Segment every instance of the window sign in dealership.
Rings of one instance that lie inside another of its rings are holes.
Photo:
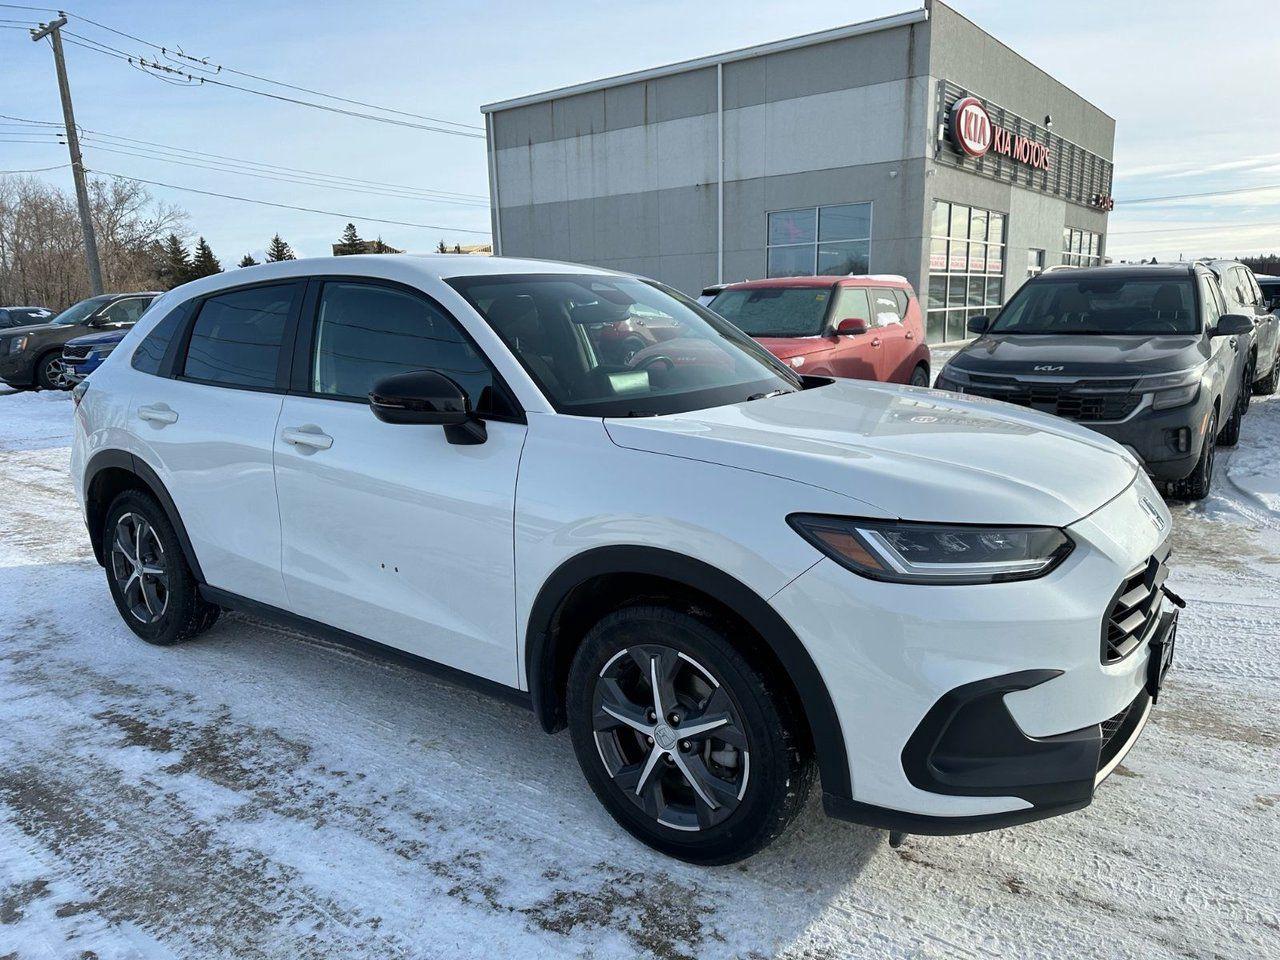
[[[930,248],[930,271],[927,301],[926,337],[929,342],[964,339],[967,318],[992,313],[1003,303],[1003,281],[1005,238],[1005,214],[935,199],[933,209]]]

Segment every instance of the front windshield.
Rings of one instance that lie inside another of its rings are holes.
[[[821,333],[832,291],[831,286],[818,288],[810,287],[781,287],[727,290],[720,293],[710,304],[710,308],[748,334],[755,337],[787,337],[816,336]]]
[[[1068,275],[1062,278],[1026,283],[1000,313],[990,328],[991,333],[1074,335],[1148,335],[1197,333],[1199,327],[1191,279],[1149,278],[1072,278]]]
[[[96,297],[81,301],[60,313],[49,322],[54,324],[67,325],[77,324],[81,322],[110,300],[110,297]]]
[[[801,389],[799,378],[733,326],[674,290],[633,278],[592,275],[548,274],[457,278],[449,281],[497,332],[559,412],[587,416],[645,416],[681,412],[739,402],[764,395]]]

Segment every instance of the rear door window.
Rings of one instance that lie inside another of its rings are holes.
[[[302,286],[298,282],[235,290],[210,297],[203,302],[192,329],[182,369],[183,377],[213,384],[247,388],[268,389],[277,387],[282,344],[288,320],[293,311]]]
[[[150,297],[137,297],[118,300],[107,307],[102,313],[101,323],[105,325],[122,326],[131,326],[136,323],[154,298]]]
[[[876,324],[883,327],[901,323],[903,318],[901,308],[893,290],[885,288],[875,288],[870,291]]]

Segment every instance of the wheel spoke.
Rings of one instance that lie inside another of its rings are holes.
[[[701,756],[695,753],[674,753],[677,766],[699,798],[713,810],[724,806],[737,804],[737,788],[714,774],[706,765]]]
[[[617,681],[611,678],[605,678],[600,681],[600,706],[595,718],[594,727],[597,731],[612,729],[623,724],[645,735],[652,734],[653,724],[648,722],[645,706],[632,702],[622,690]]]
[[[654,712],[660,722],[679,706],[674,685],[675,675],[679,669],[680,661],[674,651],[664,649],[657,655],[651,656],[649,664],[649,678],[653,695]]]
[[[738,743],[742,736],[736,729],[728,730],[724,729],[733,725],[732,706],[728,696],[722,687],[717,687],[701,711],[691,715],[681,723],[677,733],[684,739],[699,739],[712,732],[716,732],[718,738],[724,739],[735,746],[745,747],[745,743]]]
[[[134,552],[134,544],[130,532],[126,527],[127,516],[121,518],[117,525],[115,547],[128,559],[130,563],[136,565],[138,560]]]
[[[163,602],[156,590],[156,584],[145,576],[139,578],[141,592],[147,611],[153,619],[159,615],[163,608]]]

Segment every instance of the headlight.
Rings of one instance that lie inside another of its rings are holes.
[[[1152,405],[1155,410],[1168,409],[1191,403],[1196,399],[1206,364],[1200,364],[1195,367],[1172,373],[1145,377],[1139,380],[1135,388],[1137,392],[1152,394]]]
[[[935,384],[936,389],[951,390],[957,392],[963,392],[964,388],[971,383],[968,373],[946,364],[936,379]]]
[[[1073,550],[1074,542],[1059,528],[1023,526],[994,527],[932,524],[900,521],[870,521],[795,513],[787,518],[792,527],[820,551],[856,573],[877,580],[899,583],[942,584],[980,584],[1030,579],[1042,576],[1059,564]]]
[[[90,355],[99,358],[104,358],[114,351],[117,345],[118,344],[110,344],[108,345],[98,346],[91,349]]]
[[[17,353],[26,349],[28,342],[28,336],[22,336],[11,339],[9,343],[9,353]]]

